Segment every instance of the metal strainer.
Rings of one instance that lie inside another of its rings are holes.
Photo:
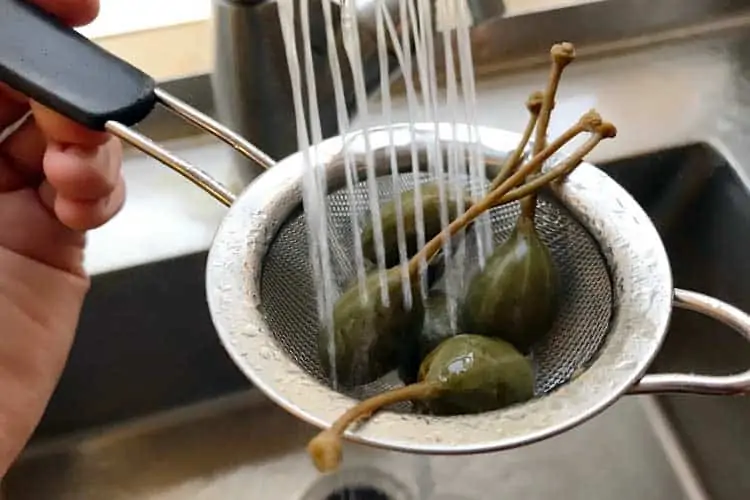
[[[129,128],[147,116],[158,102],[262,164],[272,166],[273,161],[240,137],[155,86],[153,79],[98,47],[37,8],[21,0],[0,0],[0,79],[39,102],[92,129],[108,130],[169,166],[231,208],[216,234],[207,262],[207,299],[218,334],[235,363],[261,391],[292,413],[319,427],[328,426],[359,398],[395,384],[387,378],[348,394],[335,391],[322,376],[315,349],[317,318],[302,211],[302,180],[306,164],[302,153],[294,154],[267,171],[237,197],[203,172]],[[713,298],[673,289],[669,261],[657,231],[639,205],[616,182],[591,165],[583,164],[545,199],[538,214],[540,232],[563,274],[564,300],[552,334],[533,351],[538,378],[536,398],[524,404],[477,415],[434,417],[410,413],[408,405],[395,411],[382,411],[360,428],[346,432],[349,438],[372,445],[414,452],[467,453],[510,448],[548,437],[582,422],[608,407],[622,394],[676,391],[712,394],[750,393],[750,373],[719,377],[671,374],[643,376],[666,335],[672,304],[716,318],[750,339],[750,316]],[[402,169],[409,170],[412,145],[423,151],[438,142],[444,150],[455,141],[470,148],[468,129],[463,126],[412,124],[379,128],[327,140],[316,147],[316,167],[324,172],[328,181],[335,270],[340,285],[351,277],[350,258],[351,235],[346,199],[339,189],[345,185],[344,145],[360,167],[365,166],[365,133],[374,151],[382,196],[388,197],[391,143],[395,146]],[[479,127],[480,147],[485,158],[499,164],[518,144],[521,135]],[[494,235],[499,240],[508,234],[517,206],[492,211]],[[402,189],[429,177],[401,175]],[[366,215],[365,193],[360,189],[361,214]],[[474,250],[468,244],[466,261],[472,261]]]
[[[562,275],[564,301],[551,335],[533,350],[537,374],[536,398],[524,404],[477,415],[440,417],[411,414],[408,406],[381,412],[357,429],[346,432],[348,438],[373,445],[413,452],[462,453],[496,450],[521,445],[556,434],[597,414],[624,393],[666,392],[671,391],[722,394],[750,391],[750,372],[734,376],[644,375],[666,335],[672,304],[707,314],[738,330],[750,340],[750,317],[735,308],[703,295],[673,289],[668,259],[658,233],[642,209],[623,188],[593,165],[583,164],[544,200],[537,214],[540,237],[548,244]],[[209,255],[207,273],[208,300],[217,330],[236,363],[261,390],[286,409],[317,426],[327,427],[354,402],[400,383],[389,376],[347,394],[335,391],[321,373],[316,346],[318,326],[315,290],[307,251],[306,226],[301,208],[301,181],[305,166],[302,153],[289,157],[257,179],[237,200],[220,227]],[[466,148],[471,147],[466,126],[408,124],[380,128],[327,140],[318,147],[316,168],[324,169],[328,178],[333,259],[339,287],[352,278],[350,217],[344,183],[343,145],[364,170],[366,153],[364,135],[368,134],[376,158],[381,198],[390,199],[389,137],[394,137],[398,158],[408,159],[413,142],[421,151],[435,143],[436,134],[443,149],[455,139]],[[516,147],[521,135],[488,128],[479,128],[483,156],[498,164]],[[512,205],[491,211],[495,238],[500,242],[513,225],[519,207]],[[362,185],[356,197],[362,217],[367,216],[366,189]],[[410,173],[401,173],[401,190],[410,187],[415,180]],[[467,261],[476,256],[468,244]],[[400,167],[409,171],[412,165],[405,160]],[[424,172],[419,181],[431,178]]]

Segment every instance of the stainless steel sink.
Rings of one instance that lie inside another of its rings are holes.
[[[615,500],[636,498],[654,500],[687,498],[683,486],[644,411],[635,399],[626,400],[583,426],[557,438],[518,451],[468,457],[434,457],[405,455],[355,446],[345,446],[346,465],[339,475],[320,477],[304,452],[304,446],[315,430],[258,397],[240,395],[186,411],[155,418],[41,449],[21,461],[6,479],[5,499],[103,500],[244,499],[325,500],[329,498],[415,500],[491,500],[501,498],[545,500],[549,498]],[[329,497],[332,492],[347,487],[351,490],[368,487],[390,495],[381,497],[360,495]]]
[[[750,312],[750,260],[746,257],[750,242],[750,193],[741,176],[715,148],[705,144],[698,144],[615,162],[604,167],[606,171],[632,192],[657,224],[670,256],[676,286],[705,292]],[[661,396],[659,400],[701,476],[707,491],[716,499],[750,499],[750,478],[746,473],[750,458],[750,397],[712,398],[689,396]],[[676,312],[666,342],[653,367],[653,371],[681,371],[719,374],[736,373],[750,367],[750,345],[724,327],[690,313]]]

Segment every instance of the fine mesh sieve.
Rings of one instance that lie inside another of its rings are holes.
[[[539,206],[536,219],[540,237],[548,246],[561,275],[562,301],[560,313],[551,332],[533,351],[533,359],[536,369],[536,391],[540,396],[565,382],[594,356],[607,333],[612,309],[612,291],[606,263],[595,241],[564,207],[546,198]],[[318,353],[318,334],[320,330],[316,302],[316,289],[307,252],[290,250],[307,246],[308,228],[301,208],[287,219],[272,242],[264,261],[261,285],[261,304],[272,335],[284,351],[308,373],[323,383],[330,384],[323,374]],[[354,247],[350,213],[349,194],[345,188],[329,195],[329,240],[332,251],[332,265],[339,291],[357,279],[353,263]],[[495,208],[490,212],[495,243],[499,244],[510,234],[520,212],[519,203]],[[401,384],[397,377],[391,376],[357,388],[347,393],[358,398],[365,398]],[[370,217],[366,186],[363,180],[354,189],[355,207],[363,225]],[[478,261],[476,239],[470,235],[465,240],[464,266],[476,272]],[[380,204],[392,200],[392,182],[389,175],[378,180]],[[409,172],[399,175],[399,189],[404,190],[414,187],[414,177]],[[423,173],[419,178],[422,183],[433,180],[433,176]]]
[[[627,391],[640,393],[677,391],[716,394],[743,392],[750,388],[750,372],[728,378],[671,374],[643,376],[666,334],[673,298],[675,305],[705,313],[732,326],[750,339],[750,318],[728,304],[691,292],[673,290],[668,260],[659,236],[644,211],[619,185],[595,167],[584,163],[561,184],[553,186],[542,199],[536,215],[540,237],[549,247],[561,274],[563,293],[561,311],[550,334],[532,350],[536,371],[536,397],[528,402],[484,414],[440,417],[412,413],[408,404],[386,409],[345,434],[350,439],[373,445],[414,452],[465,453],[503,449],[524,444],[556,434],[595,415]],[[301,201],[301,185],[306,166],[303,154],[298,152],[261,176],[239,196],[219,229],[207,263],[207,296],[217,331],[235,362],[262,391],[283,407],[316,426],[327,427],[358,400],[401,384],[393,374],[343,393],[333,389],[323,375],[316,348],[318,327],[315,286],[308,257],[307,229]],[[413,186],[411,147],[423,152],[437,143],[444,154],[452,144],[469,150],[472,143],[468,128],[462,125],[405,124],[372,129],[326,140],[313,150],[313,168],[324,170],[329,188],[329,242],[332,249],[334,273],[339,289],[354,279],[351,225],[345,179],[344,149],[364,176],[367,141],[372,147],[381,203],[392,199],[389,154],[393,145],[399,168],[399,191]],[[517,145],[520,135],[479,127],[479,150],[490,163],[499,164]],[[496,243],[506,237],[519,211],[517,203],[492,210],[490,214]],[[364,222],[370,213],[364,184],[355,187],[357,214]],[[467,233],[465,262],[477,262],[472,236]],[[420,183],[432,178],[424,171],[418,176]]]

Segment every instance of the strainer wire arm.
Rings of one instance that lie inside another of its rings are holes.
[[[158,160],[201,188],[225,206],[229,206],[235,201],[235,194],[211,176],[150,139],[144,135],[117,121],[108,121],[105,126],[108,131],[145,153]],[[248,141],[226,127],[175,97],[161,89],[155,87],[154,92],[158,102],[174,113],[201,129],[213,135],[229,145],[242,154],[267,169],[275,164],[274,160]]]
[[[682,393],[687,393],[709,395],[725,395],[750,394],[750,369],[742,373],[724,376],[714,376],[691,374],[651,374],[645,376],[629,390],[629,394]],[[686,310],[696,312],[716,320],[731,328],[742,335],[750,343],[750,315],[733,306],[713,297],[696,292],[679,289],[674,289],[673,306]]]
[[[204,190],[225,206],[230,207],[235,201],[235,194],[211,176],[158,144],[147,137],[120,123],[112,121],[106,123],[106,128],[113,134],[166,165]]]
[[[160,104],[190,123],[215,136],[266,169],[274,165],[274,161],[263,152],[234,132],[156,86],[154,79],[128,63],[108,52],[33,4],[20,0],[1,0],[0,5],[0,80],[43,105],[92,130],[108,131],[165,164],[205,190],[224,205],[231,205],[235,198],[233,193],[208,175],[131,128],[148,116],[156,105]]]

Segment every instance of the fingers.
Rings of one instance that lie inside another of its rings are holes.
[[[17,122],[31,109],[34,114],[0,144],[0,192],[19,188],[22,179],[28,181],[29,175],[41,174],[40,164],[47,178],[39,187],[39,194],[46,206],[54,212],[59,220],[72,229],[85,230],[100,226],[115,215],[124,203],[125,189],[119,168],[122,154],[120,143],[103,132],[89,130],[82,126],[0,84],[0,132]],[[90,23],[99,13],[99,0],[33,0],[31,1],[73,27]]]
[[[92,146],[103,144],[109,138],[105,132],[91,131],[76,123],[34,102],[30,102],[22,95],[0,84],[0,132],[23,116],[30,104],[40,128],[49,139],[63,143]],[[99,0],[31,0],[38,6],[56,16],[68,24],[74,26],[84,25],[90,22],[99,14]]]
[[[0,193],[13,191],[29,185],[35,185],[41,180],[42,174],[41,162],[46,144],[46,140],[34,123],[33,116],[29,115],[0,145]]]
[[[97,228],[109,221],[120,211],[124,204],[125,198],[125,183],[121,177],[116,184],[114,190],[107,196],[94,201],[78,201],[65,198],[55,192],[54,187],[47,181],[43,182],[39,189],[40,196],[47,207],[54,211],[55,215],[65,226],[78,231],[84,231]]]
[[[90,130],[51,110],[34,101],[30,101],[31,107],[34,114],[37,124],[42,131],[50,140],[65,144],[69,144],[85,146],[96,146],[104,144],[110,137],[107,133]]]
[[[54,211],[60,221],[72,229],[85,230],[100,226],[116,214],[124,204],[125,186],[120,174],[121,148],[119,141],[102,132],[92,131],[33,101],[29,102],[21,95],[0,87],[0,131],[20,119],[30,106],[33,113],[33,119],[28,120],[3,142],[1,152],[7,165],[12,164],[13,169],[7,168],[0,171],[6,174],[3,183],[11,186],[18,183],[18,174],[35,173],[41,164],[47,179],[39,188],[39,194],[45,204]],[[99,0],[31,0],[37,5],[72,26],[79,26],[91,22],[99,12]]]
[[[27,181],[25,177],[16,170],[10,166],[8,161],[0,157],[0,193],[4,193],[20,189],[27,185]]]
[[[125,186],[120,171],[122,156],[121,142],[113,138],[102,146],[94,148],[84,148],[76,146],[65,146],[55,143],[50,143],[44,158],[44,171],[47,179],[40,188],[40,195],[47,206],[52,209],[60,221],[72,229],[79,230],[87,230],[99,227],[113,217],[123,207],[125,195]]]
[[[120,142],[115,139],[110,139],[105,145],[95,148],[84,148],[77,146],[63,146],[57,143],[50,143],[44,159],[44,171],[47,178],[60,196],[77,201],[94,201],[109,195],[114,189],[120,177],[120,166],[122,158],[122,148]]]
[[[81,155],[83,151],[110,153],[115,146],[111,145],[100,149],[108,141],[115,143],[109,134],[91,131],[32,101],[31,106],[34,112],[0,144],[0,157],[7,159],[10,165],[31,181],[41,175],[43,159],[45,155],[45,150],[48,144],[56,143],[70,145],[71,151],[79,151]],[[80,161],[99,161],[103,164],[110,164],[106,158],[99,160],[86,160],[81,157]],[[0,110],[4,100],[0,96]],[[59,152],[59,148],[52,153]]]
[[[0,134],[8,127],[20,120],[29,109],[28,99],[24,96],[2,83],[0,83]]]
[[[34,124],[48,139],[62,143],[86,146],[97,146],[105,143],[111,136],[105,132],[91,130],[34,101],[30,100],[4,84],[0,83],[0,136],[5,129],[18,122],[31,108],[34,118]]]
[[[32,2],[48,12],[54,15],[67,24],[73,26],[81,26],[89,23],[96,18],[99,12],[99,0],[32,0]]]
[[[0,155],[12,162],[12,164],[19,172],[32,178],[41,175],[41,168],[47,141],[42,132],[37,125],[34,116],[30,115],[0,146]]]

